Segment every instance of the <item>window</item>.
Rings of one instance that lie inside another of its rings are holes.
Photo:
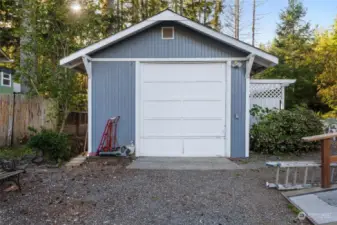
[[[2,72],[1,73],[1,85],[4,86],[11,87],[11,74],[6,73]]]
[[[162,39],[174,39],[174,27],[162,27]]]

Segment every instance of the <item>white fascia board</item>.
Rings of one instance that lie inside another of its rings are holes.
[[[106,46],[114,43],[121,39],[129,36],[136,32],[141,30],[155,23],[156,23],[156,21],[146,20],[142,22],[126,29],[114,35],[100,41],[83,49],[76,52],[60,60],[60,65],[66,65],[66,64],[83,56],[89,54],[102,48]]]
[[[250,82],[251,83],[269,84],[280,84],[287,85],[292,84],[296,82],[296,79],[251,79]]]
[[[199,31],[220,41],[228,44],[233,46],[234,47],[250,53],[265,59],[269,61],[274,64],[278,64],[278,59],[277,57],[267,53],[252,46],[243,42],[237,40],[233,38],[213,30],[197,23],[190,20],[187,20],[183,21],[178,21],[181,23],[187,26]]]
[[[106,62],[114,61],[121,62],[129,61],[134,62],[132,61],[145,62],[219,62],[238,61],[244,61],[248,60],[244,57],[235,57],[233,58],[91,58],[91,61]]]

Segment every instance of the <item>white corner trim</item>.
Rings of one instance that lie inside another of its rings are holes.
[[[246,74],[245,79],[246,93],[245,100],[246,104],[245,121],[245,157],[249,157],[250,143],[250,82],[250,74],[255,56],[254,55],[250,57],[246,63]]]
[[[175,39],[175,30],[173,26],[169,27],[161,27],[161,30],[162,40],[171,40]],[[167,29],[169,28],[172,29],[172,37],[168,38],[165,38],[164,35],[164,31],[162,30]]]
[[[87,56],[83,56],[82,59],[86,69],[86,71],[88,75],[88,98],[87,106],[88,110],[88,152],[88,156],[92,156],[91,155],[94,151],[92,148],[92,63]]]
[[[76,52],[60,60],[60,65],[67,66],[69,67],[69,63],[85,55],[90,54],[131,35],[159,22],[160,21],[176,21],[184,25],[207,35],[241,50],[247,52],[254,54],[265,60],[270,62],[270,65],[278,64],[278,58],[270,54],[252,46],[248,44],[237,40],[231,37],[213,30],[179,15],[169,10],[166,10],[154,16],[137,24],[130,27],[96,43]]]
[[[226,64],[226,99],[225,97],[226,105],[226,117],[225,115],[226,123],[226,131],[225,138],[226,140],[225,145],[226,143],[225,150],[225,157],[231,157],[231,80],[232,76],[231,69],[231,61],[228,61]]]
[[[138,60],[135,64],[135,153],[136,157],[139,157],[141,154],[141,140],[140,135],[141,135],[140,131],[141,131],[140,127],[140,123],[141,117],[140,113],[141,95],[140,87],[141,79],[141,71],[140,73],[141,66],[139,61]]]

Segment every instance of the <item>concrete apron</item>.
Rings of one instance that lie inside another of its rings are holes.
[[[182,157],[178,158],[174,157],[140,157],[131,163],[126,169],[142,169],[147,170],[145,169],[162,170],[235,170],[242,169],[240,166],[226,158],[198,158]]]

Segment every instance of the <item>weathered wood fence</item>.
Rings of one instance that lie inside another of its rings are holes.
[[[14,145],[20,143],[22,139],[25,139],[29,133],[28,127],[32,127],[36,129],[40,129],[42,127],[49,129],[56,129],[56,119],[54,111],[55,102],[52,100],[48,100],[41,97],[33,97],[31,98],[25,95],[17,94],[0,94],[0,147]]]

